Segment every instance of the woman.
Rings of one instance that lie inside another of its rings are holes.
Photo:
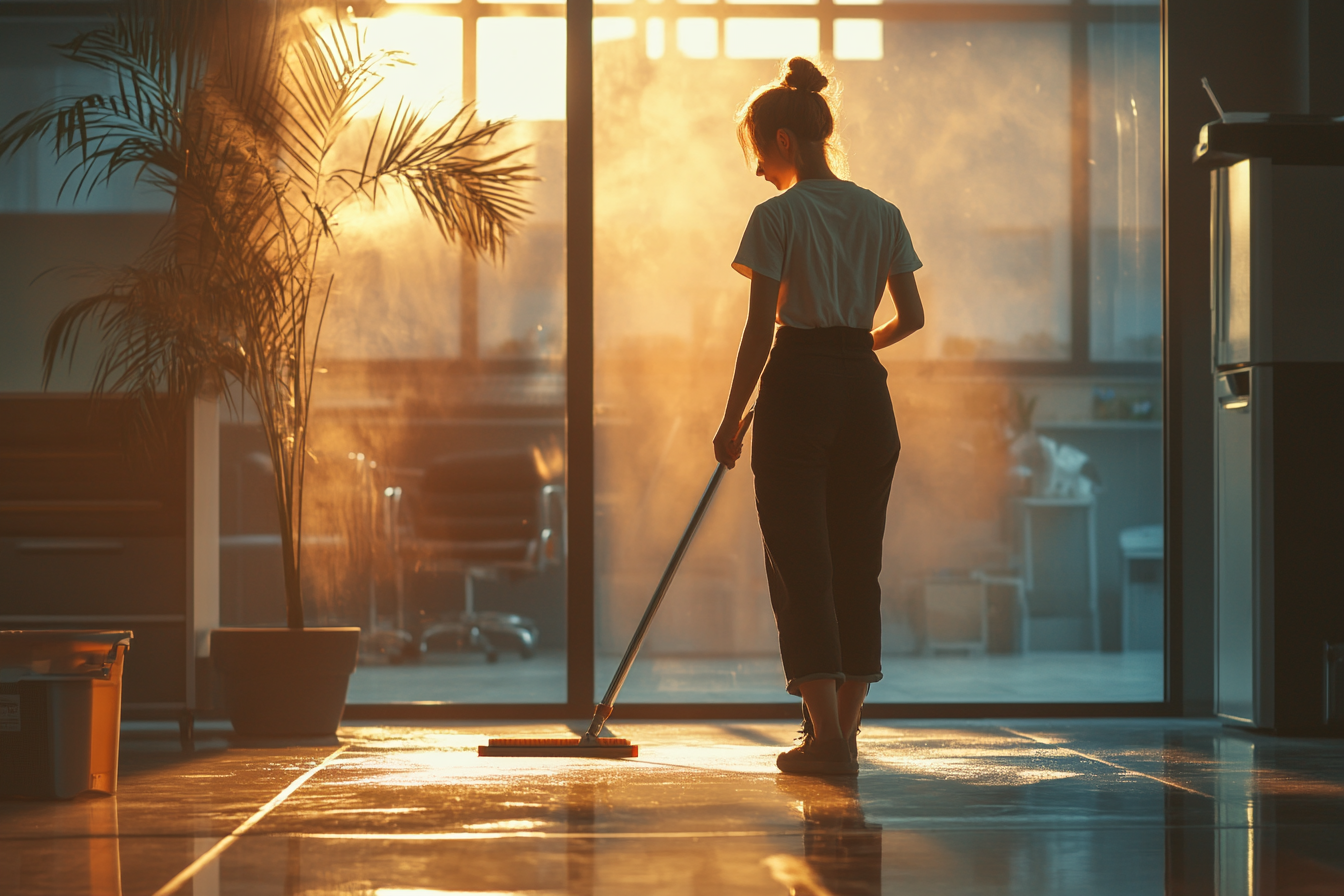
[[[743,414],[759,379],[752,463],[770,592],[789,692],[803,697],[806,718],[803,742],[776,759],[781,771],[805,774],[857,774],[856,733],[869,684],[881,679],[880,569],[887,500],[900,446],[884,369],[874,353],[923,327],[924,314],[913,272],[921,266],[897,207],[833,173],[835,116],[824,92],[830,82],[811,61],[794,57],[779,80],[756,91],[738,115],[738,139],[757,173],[782,192],[754,209],[732,267],[751,279],[749,310],[722,423],[713,441],[717,460],[732,467],[740,456]],[[876,329],[871,327],[885,289],[890,288],[897,314]]]

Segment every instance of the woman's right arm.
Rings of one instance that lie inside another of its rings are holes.
[[[715,459],[732,469],[740,455],[742,448],[741,420],[768,358],[773,340],[776,320],[780,282],[753,271],[751,282],[748,316],[741,338],[736,361],[734,375],[722,422],[714,439]]]
[[[872,332],[874,350],[878,350],[898,342],[923,327],[925,322],[924,310],[913,272],[889,275],[888,284],[897,312],[895,316]]]

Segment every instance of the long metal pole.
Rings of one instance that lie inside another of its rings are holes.
[[[649,628],[708,509],[727,468],[722,462],[713,473],[691,518],[683,533],[601,702],[595,707],[594,717],[584,738],[597,738],[613,710],[615,702],[646,636]],[[745,417],[737,435],[740,441],[754,416],[754,408]]]

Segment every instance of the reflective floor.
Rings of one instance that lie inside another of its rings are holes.
[[[870,723],[860,737],[862,771],[857,782],[781,777],[771,763],[793,730],[782,723],[628,723],[615,728],[642,746],[638,760],[476,758],[474,747],[487,735],[565,736],[562,724],[344,727],[337,740],[284,745],[232,741],[222,729],[204,731],[194,754],[179,750],[174,730],[130,725],[124,735],[120,794],[61,803],[0,802],[0,894],[445,894],[957,894],[1344,894],[1344,742],[1276,739],[1232,731],[1211,723],[1129,720],[976,723]]]

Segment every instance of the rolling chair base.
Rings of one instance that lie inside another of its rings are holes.
[[[493,663],[498,661],[500,649],[499,644],[511,641],[518,645],[514,648],[523,660],[534,657],[538,631],[532,620],[514,614],[495,612],[463,613],[455,622],[437,624],[425,630],[420,639],[420,652],[429,652],[431,641],[448,641],[451,649],[459,651],[477,651],[485,654],[487,662]]]

